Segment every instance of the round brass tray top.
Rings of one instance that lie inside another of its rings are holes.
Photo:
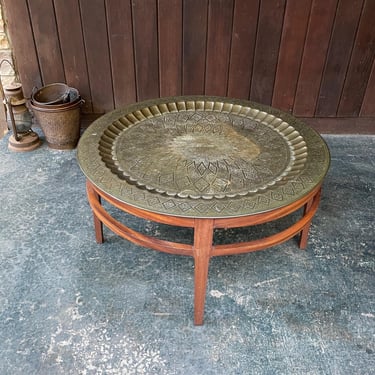
[[[85,131],[78,144],[78,161],[85,175],[93,184],[118,200],[145,210],[168,215],[187,217],[235,217],[260,213],[285,206],[307,194],[322,181],[329,167],[329,151],[324,141],[317,133],[302,122],[283,112],[251,102],[219,97],[193,96],[155,99],[139,103],[108,113],[97,120]]]

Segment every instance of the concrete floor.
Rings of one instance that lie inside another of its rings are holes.
[[[332,153],[332,165],[325,182],[321,206],[314,220],[307,250],[301,251],[294,240],[262,252],[215,259],[211,261],[204,327],[193,326],[193,263],[190,258],[165,254],[136,246],[105,230],[106,241],[102,246],[95,243],[90,209],[85,198],[85,180],[77,164],[75,151],[53,151],[45,145],[31,153],[12,153],[7,150],[7,136],[0,143],[0,375],[33,374],[356,374],[373,374],[375,366],[375,243],[374,234],[375,136],[325,136]],[[127,218],[131,224],[147,233],[190,239],[191,233],[186,230],[169,228]],[[224,241],[231,237],[248,238],[252,230],[242,229],[216,233],[216,241]],[[275,227],[256,228],[256,233],[266,233]]]

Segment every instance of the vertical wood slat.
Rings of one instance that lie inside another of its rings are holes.
[[[198,94],[204,94],[205,73],[206,59],[206,46],[207,24],[208,0],[184,0],[183,5],[183,94],[187,95]]]
[[[286,8],[280,46],[280,50],[277,67],[272,103],[274,107],[290,112],[293,108],[299,72],[307,28],[308,20],[311,7],[311,0],[288,0],[286,4]]]
[[[6,18],[7,26],[10,34],[10,40],[13,47],[16,58],[16,63],[22,84],[25,97],[30,97],[33,87],[41,87],[42,83],[38,58],[35,47],[31,22],[29,15],[27,0],[3,0],[3,4]],[[22,20],[22,27],[19,27],[19,20]]]
[[[360,116],[365,117],[375,117],[375,61],[374,59],[372,66],[371,74],[370,75],[367,86],[362,105],[360,113]]]
[[[108,38],[110,50],[110,55],[112,71],[113,90],[114,98],[114,106],[117,108],[135,102],[137,98],[136,94],[135,73],[132,26],[131,0],[106,0],[108,32]]]
[[[337,11],[328,52],[327,59],[322,81],[315,115],[319,117],[335,117],[337,112],[338,107],[348,65],[353,45],[359,19],[361,12],[363,0],[340,0]]]
[[[40,69],[43,83],[43,85],[56,82],[65,82],[65,77],[59,40],[58,37],[55,18],[54,8],[52,0],[28,0],[31,19],[33,27],[33,32],[37,54],[39,58]],[[39,11],[43,8],[43,12]]]
[[[133,12],[133,23],[134,43],[136,67],[136,77],[138,100],[143,100],[153,98],[159,96],[159,80],[158,57],[157,30],[157,5],[155,0],[138,0],[132,2]]]
[[[348,69],[338,112],[338,116],[354,117],[359,115],[368,80],[371,72],[372,64],[375,54],[375,1],[370,0],[366,0],[359,25],[350,63]]]
[[[67,84],[72,87],[79,88],[80,94],[86,100],[82,108],[84,112],[93,112],[90,88],[87,70],[87,65],[82,30],[79,5],[76,0],[65,0],[62,2],[58,0],[54,0],[55,13],[62,55],[64,69]]]
[[[282,26],[286,0],[262,0],[260,8],[255,53],[254,63],[251,86],[250,99],[267,105],[271,105],[272,99],[274,82],[277,64]]]
[[[85,45],[85,49],[87,58],[89,81],[90,79],[91,94],[94,112],[101,113],[114,109],[111,71],[110,62],[108,41],[106,19],[105,15],[106,11],[104,2],[101,0],[80,0],[82,22]]]
[[[233,12],[233,0],[218,0],[209,3],[209,10],[207,38],[207,56],[206,65],[205,88],[205,94],[210,95],[225,96],[227,93],[227,89],[229,65],[231,39]]]
[[[301,65],[294,105],[293,113],[298,116],[313,117],[315,112],[316,103],[319,95],[320,83],[322,78],[331,32],[333,22],[336,10],[338,0],[326,0],[323,2],[320,0],[313,0],[309,23]]]
[[[250,94],[250,88],[251,76],[253,68],[254,53],[260,0],[236,0],[233,17],[233,28],[228,85],[227,95],[230,97],[236,97],[242,99],[248,99]]]
[[[182,89],[182,73],[181,75],[182,64],[182,0],[158,0],[158,7],[159,61],[160,93],[160,97],[181,95]]]

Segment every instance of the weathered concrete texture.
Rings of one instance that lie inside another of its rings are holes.
[[[105,230],[106,241],[102,246],[95,243],[90,209],[86,201],[84,179],[77,165],[75,151],[53,151],[44,146],[30,153],[10,153],[7,149],[7,138],[0,141],[0,205],[0,374],[229,374],[372,374],[375,367],[375,281],[374,276],[375,260],[374,231],[375,137],[353,136],[326,136],[332,155],[332,166],[325,182],[321,206],[313,224],[307,251],[300,251],[293,240],[263,252],[213,259],[211,263],[204,327],[193,326],[193,263],[190,258],[169,255],[136,246]],[[187,230],[168,228],[126,217],[130,224],[148,233],[190,240],[191,232]],[[231,237],[244,238],[252,234],[250,228],[216,233],[217,242],[226,241]],[[257,234],[273,230],[272,226],[252,230]]]

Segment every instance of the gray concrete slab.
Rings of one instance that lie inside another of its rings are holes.
[[[314,220],[307,251],[301,251],[294,240],[261,252],[213,259],[210,268],[204,327],[193,326],[193,263],[190,258],[160,253],[134,245],[105,229],[106,242],[101,245],[95,243],[91,213],[85,197],[85,180],[77,164],[75,151],[58,151],[49,149],[46,145],[30,153],[14,153],[7,150],[7,137],[0,142],[0,374],[326,374],[372,374],[375,367],[375,283],[374,196],[375,174],[375,136],[325,136],[332,153],[332,165],[325,182],[321,206]],[[126,216],[127,223],[146,233],[190,241],[192,232],[140,221]],[[282,221],[267,227],[216,232],[216,241],[220,243],[234,237],[238,239],[264,234],[289,223]]]

